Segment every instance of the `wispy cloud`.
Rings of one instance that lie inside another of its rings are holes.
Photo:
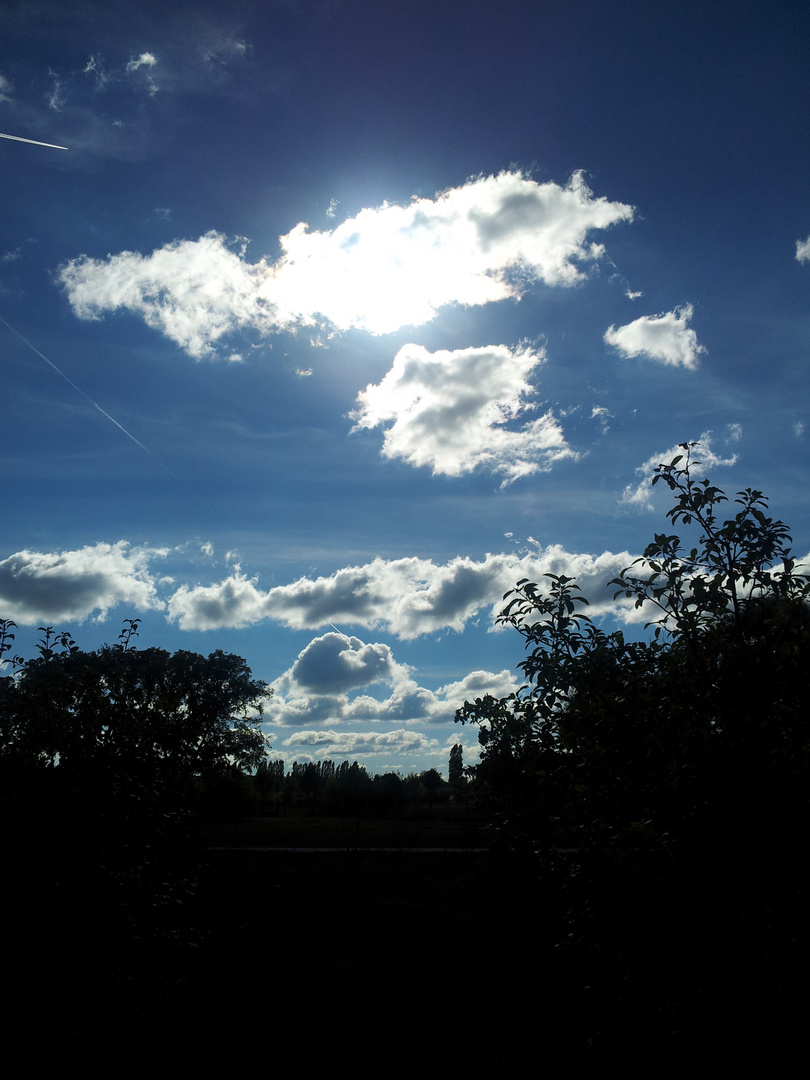
[[[157,58],[150,52],[143,52],[136,58],[131,59],[127,64],[125,70],[129,75],[144,67],[153,68],[158,62]]]
[[[504,345],[430,353],[422,347],[411,343],[399,351],[389,372],[379,384],[369,386],[358,395],[358,407],[350,416],[356,421],[353,430],[385,427],[382,454],[414,465],[430,467],[434,474],[458,476],[481,467],[504,476],[504,485],[531,473],[550,468],[555,461],[576,456],[567,445],[560,425],[550,412],[517,428],[508,426],[532,408],[534,389],[527,377],[544,359],[542,351],[512,350]]]
[[[795,257],[798,261],[803,262],[810,261],[810,235],[804,240],[796,240],[796,253]]]
[[[158,93],[159,88],[151,73],[154,68],[158,63],[158,59],[150,52],[143,52],[136,58],[131,59],[127,64],[125,70],[127,75],[133,75],[141,79],[144,87],[151,97]]]
[[[590,419],[598,421],[603,435],[607,434],[610,426],[609,422],[612,417],[612,415],[605,406],[593,406]]]
[[[329,231],[313,231],[303,222],[280,239],[282,255],[275,263],[246,261],[244,244],[229,244],[220,233],[210,232],[196,241],[177,241],[147,256],[129,251],[101,260],[82,257],[62,266],[59,275],[77,316],[92,319],[122,307],[135,312],[193,356],[211,355],[217,340],[230,331],[250,326],[262,333],[324,322],[341,331],[356,327],[377,335],[428,322],[446,304],[478,305],[519,296],[537,280],[550,285],[572,285],[583,277],[582,266],[602,256],[604,246],[587,240],[590,233],[633,218],[633,207],[592,195],[579,172],[564,186],[538,183],[515,171],[478,179],[429,199],[415,199],[406,206],[388,205],[364,210]]]
[[[65,103],[65,93],[62,80],[58,74],[49,70],[49,75],[53,81],[50,89],[46,95],[46,101],[50,109],[58,112],[61,111]]]
[[[705,348],[698,344],[696,332],[688,326],[693,314],[692,304],[687,304],[682,307],[656,316],[643,316],[621,327],[611,326],[604,335],[605,342],[627,357],[643,356],[665,364],[693,369],[697,367],[700,355],[706,352]]]
[[[676,456],[684,454],[681,447],[676,445],[663,452],[652,456],[635,470],[640,479],[638,483],[625,488],[620,500],[622,504],[629,505],[648,510],[655,509],[652,500],[652,481],[656,468],[661,464],[669,464]],[[701,435],[692,457],[692,463],[696,470],[733,466],[739,460],[736,453],[725,458],[712,447],[712,433],[708,431]],[[738,442],[742,433],[741,425],[733,424],[728,426],[726,442]]]

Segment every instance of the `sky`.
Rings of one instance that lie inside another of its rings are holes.
[[[667,492],[649,484],[655,466],[695,439],[704,473],[729,493],[757,487],[791,529],[798,557],[810,551],[808,488],[810,397],[810,8],[791,1],[708,4],[694,0],[281,0],[179,1],[5,0],[0,21],[0,133],[0,222],[1,485],[0,615],[18,623],[16,649],[30,655],[43,624],[69,630],[83,649],[116,641],[124,619],[141,619],[139,647],[237,652],[273,690],[263,714],[273,759],[359,761],[374,773],[446,770],[450,747],[460,741],[467,765],[477,758],[476,731],[453,723],[456,708],[488,692],[501,698],[520,686],[521,637],[495,620],[517,580],[565,573],[577,579],[600,626],[644,635],[637,613],[614,603],[608,583],[666,526]]]

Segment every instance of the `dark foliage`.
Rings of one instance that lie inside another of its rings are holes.
[[[268,688],[253,679],[243,659],[216,651],[206,658],[192,653],[133,648],[138,621],[128,622],[118,644],[92,652],[81,651],[69,635],[44,627],[37,658],[14,658],[0,682],[0,813],[5,841],[4,926],[14,928],[4,955],[20,1032],[33,1031],[43,995],[56,1004],[48,1027],[54,1040],[76,1045],[92,1042],[105,1028],[105,1040],[135,1029],[140,1010],[152,1013],[168,991],[174,960],[193,942],[181,913],[193,884],[188,872],[185,827],[187,811],[205,803],[243,767],[254,767],[264,756],[265,746],[259,725],[260,703]],[[0,623],[2,654],[11,651],[14,623]]]
[[[716,515],[727,496],[707,480],[694,481],[693,445],[683,444],[683,455],[658,468],[654,481],[666,484],[677,499],[668,520],[698,531],[694,546],[687,547],[676,535],[657,534],[642,556],[613,582],[616,599],[629,599],[652,619],[650,640],[636,642],[602,630],[581,610],[588,604],[573,580],[549,574],[546,588],[524,580],[507,597],[501,621],[516,628],[526,642],[525,686],[512,697],[465,703],[456,720],[479,724],[482,755],[475,781],[500,825],[504,844],[536,882],[569,970],[589,990],[579,1001],[587,1036],[597,1044],[620,1043],[634,1026],[634,1046],[691,1050],[703,1038],[725,1054],[745,1027],[789,1024],[797,1004],[791,990],[806,951],[804,871],[801,866],[807,828],[810,752],[806,684],[810,663],[808,580],[794,568],[786,525],[767,516],[767,502],[759,491],[739,492],[735,516],[721,522]]]

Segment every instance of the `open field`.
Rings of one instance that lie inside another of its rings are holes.
[[[487,847],[491,839],[491,829],[460,814],[426,819],[390,819],[380,820],[350,817],[323,817],[300,813],[277,817],[245,818],[237,822],[207,823],[201,829],[199,840],[202,846],[283,848],[287,847],[348,849],[393,848],[471,849]]]

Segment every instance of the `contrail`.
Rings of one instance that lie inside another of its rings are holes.
[[[69,148],[57,145],[7,134],[3,133],[0,133],[0,137],[7,139],[41,146],[51,148],[66,150]]]
[[[179,483],[179,477],[158,458],[151,451],[90,397],[50,360],[29,341],[12,326],[8,322],[1,314],[0,321],[18,338],[29,348],[64,379],[69,385],[132,441],[143,450]]]

